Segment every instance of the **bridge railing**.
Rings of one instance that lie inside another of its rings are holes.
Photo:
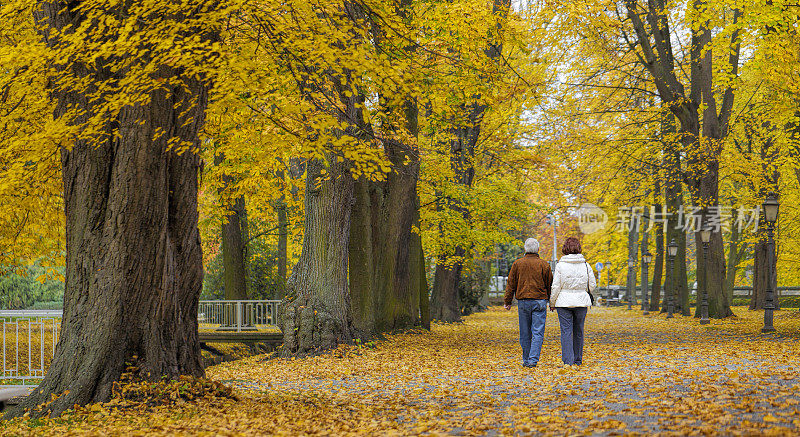
[[[50,313],[29,314],[19,311],[0,311],[0,359],[2,359],[2,373],[0,373],[0,384],[25,384],[42,379],[52,359],[59,336],[61,320],[60,313],[56,316]]]
[[[271,327],[278,327],[278,311],[281,301],[277,300],[216,300],[214,301],[200,301],[198,312],[198,319],[202,329],[213,329],[223,331],[233,331],[237,332],[248,331]]]

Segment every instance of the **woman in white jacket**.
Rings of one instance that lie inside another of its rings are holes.
[[[550,309],[558,312],[561,334],[562,362],[567,365],[581,365],[583,356],[584,330],[584,323],[588,309],[592,304],[593,299],[590,294],[596,287],[596,280],[592,269],[581,253],[582,249],[578,238],[571,237],[566,239],[562,249],[563,254],[555,269],[551,291]]]

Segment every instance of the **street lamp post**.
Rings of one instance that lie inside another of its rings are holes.
[[[765,200],[763,204],[764,213],[767,224],[768,239],[767,252],[768,275],[767,286],[765,291],[764,318],[764,326],[761,331],[765,333],[776,331],[773,325],[773,315],[775,307],[774,302],[774,291],[772,285],[772,278],[775,273],[772,271],[774,262],[774,227],[778,216],[779,204],[777,197],[774,193],[770,193]]]
[[[558,259],[557,252],[557,231],[558,219],[554,212],[553,214],[547,214],[547,223],[553,225],[553,251],[551,264],[551,268],[554,272]]]
[[[635,260],[632,258],[628,258],[628,288],[627,292],[628,304],[628,310],[632,309],[633,296],[632,295],[634,291],[635,287],[635,278],[633,274],[633,269],[635,266]]]
[[[642,255],[642,281],[643,303],[643,315],[649,315],[649,308],[648,275],[648,266],[651,261],[652,256],[648,251]]]
[[[678,246],[673,238],[667,247],[668,257],[668,269],[667,276],[669,291],[667,306],[667,318],[673,318],[675,299],[675,290],[676,288],[674,282],[674,260],[677,254]]]
[[[700,231],[703,248],[703,263],[704,277],[702,283],[702,295],[700,309],[701,315],[700,324],[704,325],[709,323],[708,308],[708,275],[707,254],[711,235],[711,231],[709,228],[705,228]]]

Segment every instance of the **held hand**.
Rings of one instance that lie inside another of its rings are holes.
[[[508,311],[509,310],[511,309],[511,305],[504,305],[504,309]]]

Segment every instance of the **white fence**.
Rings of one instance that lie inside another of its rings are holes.
[[[0,357],[2,361],[0,379],[0,384],[23,385],[36,384],[43,378],[52,359],[59,336],[62,314],[62,310],[0,310]],[[244,332],[265,329],[275,329],[278,323],[278,310],[281,300],[220,300],[220,301],[199,301],[198,318],[201,330]]]
[[[260,328],[277,326],[278,309],[281,301],[277,300],[221,300],[217,301],[200,301],[198,317],[202,330],[210,327],[222,331],[233,331],[238,332],[255,330]]]
[[[58,340],[61,321],[60,314],[53,316],[51,312],[35,312],[36,314],[24,314],[18,311],[0,311],[0,327],[2,334],[0,341],[2,348],[2,374],[0,374],[0,383],[20,384],[24,385],[34,380],[42,379],[51,360]]]

